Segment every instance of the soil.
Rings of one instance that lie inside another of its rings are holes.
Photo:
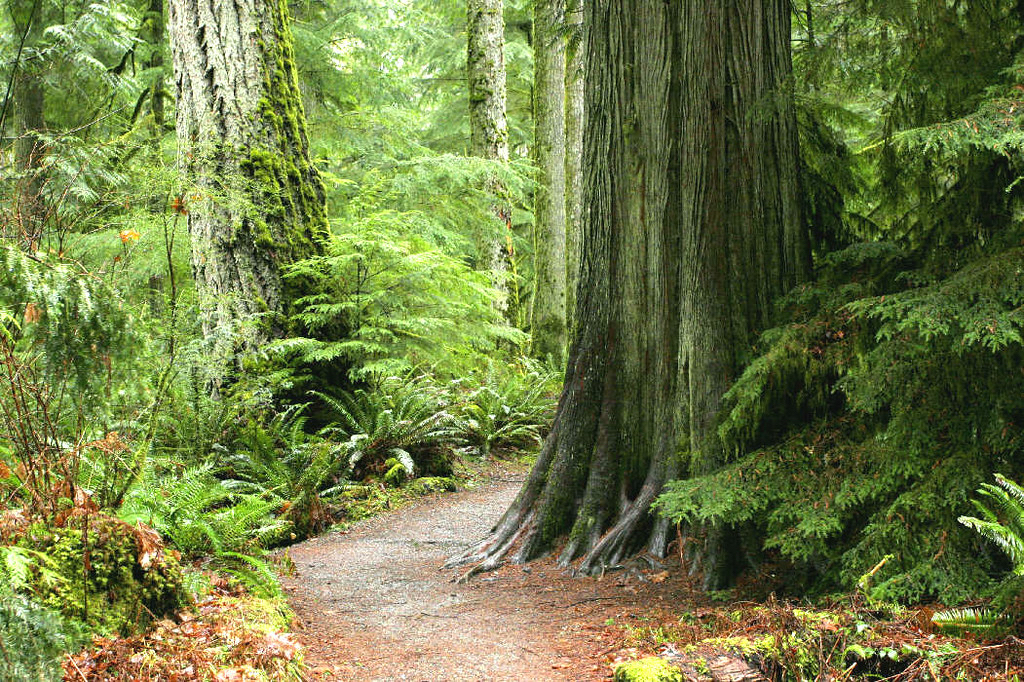
[[[611,677],[611,665],[621,646],[621,623],[646,619],[645,614],[688,601],[690,587],[673,572],[643,562],[600,577],[572,577],[548,559],[476,576],[466,584],[454,582],[466,569],[442,569],[443,562],[485,535],[517,494],[525,471],[505,468],[476,489],[429,497],[396,511],[294,546],[288,550],[296,571],[282,582],[297,617],[296,629],[306,647],[306,661],[318,679],[439,681],[500,680],[603,680]]]

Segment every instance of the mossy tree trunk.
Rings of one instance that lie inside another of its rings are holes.
[[[506,104],[507,97],[504,38],[503,0],[467,0],[467,74],[470,108],[470,153],[475,156],[507,163],[509,159],[509,149]],[[494,274],[494,284],[499,293],[498,306],[507,319],[514,320],[516,313],[509,295],[509,273],[511,261],[511,207],[499,200],[504,191],[499,181],[495,178],[490,189],[498,200],[494,208],[500,234],[486,244],[486,265]]]
[[[575,306],[581,256],[582,221],[583,215],[582,193],[583,183],[583,140],[585,125],[585,109],[584,102],[586,46],[585,42],[584,5],[583,0],[570,0],[566,15],[570,38],[566,59],[565,112],[565,191],[566,236],[565,240],[566,262],[566,321],[567,335],[571,338],[574,327]]]
[[[142,37],[148,45],[150,52],[147,66],[152,73],[157,74],[161,73],[164,66],[165,17],[164,8],[164,0],[149,0],[149,6],[145,16]],[[150,109],[153,119],[154,140],[158,141],[164,132],[165,118],[165,99],[166,93],[162,76],[154,76],[148,95],[150,102]]]
[[[564,359],[566,343],[566,224],[565,201],[566,182],[565,167],[565,92],[566,54],[564,32],[565,0],[534,0],[534,157],[538,172],[534,203],[535,231],[535,285],[531,322],[534,355],[540,358],[552,357],[560,362]]]
[[[738,357],[753,331],[768,322],[771,300],[805,276],[809,253],[799,217],[795,117],[786,88],[790,72],[788,3],[783,0],[684,0],[597,0],[587,5],[587,69],[583,202],[586,206],[576,332],[554,425],[518,498],[487,537],[452,563],[476,563],[475,571],[493,567],[507,557],[520,562],[539,556],[566,539],[559,560],[584,572],[598,570],[645,546],[659,554],[666,548],[665,525],[656,523],[648,510],[667,479],[687,473],[678,452],[690,450],[694,471],[714,469],[724,462],[714,419],[721,397],[738,367]],[[703,553],[714,573],[722,539],[710,536]]]
[[[39,47],[45,24],[43,3],[38,0],[13,0],[8,6],[14,32],[19,42],[23,39],[24,43],[13,82],[14,131],[16,138],[14,145],[15,166],[19,177],[15,210],[17,237],[26,249],[37,249],[43,236],[47,210],[43,195],[45,181],[42,168],[45,149],[40,133],[46,129],[45,102],[45,88],[40,71],[39,60],[29,55]]]
[[[187,208],[194,274],[200,294],[204,332],[209,341],[230,338],[236,330],[245,330],[241,347],[250,349],[285,332],[294,300],[303,293],[299,284],[286,280],[282,274],[289,264],[321,252],[328,230],[323,182],[311,160],[297,77],[287,4],[284,0],[171,0],[168,8],[177,99],[177,130],[180,164],[192,188],[182,200]]]

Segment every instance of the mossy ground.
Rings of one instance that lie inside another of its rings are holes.
[[[235,591],[220,590],[196,604],[194,610],[182,612],[174,619],[162,619],[146,634],[125,638],[96,638],[90,648],[66,660],[64,666],[68,679],[98,681],[175,679],[259,682],[303,679],[301,647],[288,631],[293,616],[282,599],[263,599]]]
[[[174,555],[158,547],[151,548],[154,554],[150,561],[140,560],[141,545],[135,529],[118,519],[100,514],[69,516],[61,526],[37,523],[28,527],[17,542],[20,546],[40,552],[51,559],[59,580],[50,581],[41,573],[32,589],[39,603],[60,612],[66,617],[83,622],[94,632],[106,634],[132,634],[153,620],[175,612],[185,603],[181,567]]]

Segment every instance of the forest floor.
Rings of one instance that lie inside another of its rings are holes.
[[[317,680],[505,681],[610,680],[617,663],[654,654],[680,667],[686,680],[749,682],[777,679],[882,679],[903,681],[929,679],[1024,680],[1024,641],[1011,636],[1000,642],[980,642],[939,635],[930,624],[932,609],[895,607],[884,613],[851,596],[830,606],[812,607],[777,601],[773,596],[755,601],[714,602],[697,590],[675,557],[658,566],[638,559],[600,577],[572,577],[548,559],[475,576],[467,583],[455,582],[467,569],[442,569],[444,561],[483,537],[513,500],[526,473],[523,463],[495,462],[474,485],[457,493],[425,497],[398,509],[288,548],[295,572],[282,580],[311,677]]]
[[[501,464],[478,487],[452,494],[427,497],[391,513],[289,548],[296,574],[282,580],[289,602],[297,614],[295,628],[306,647],[305,659],[313,674],[322,679],[367,680],[596,680],[608,679],[622,642],[614,623],[645,618],[658,603],[678,605],[689,600],[689,588],[663,571],[635,568],[608,574],[601,578],[572,578],[547,559],[524,566],[508,566],[461,584],[454,582],[466,569],[441,569],[443,562],[483,536],[511,503],[526,474],[521,465]]]

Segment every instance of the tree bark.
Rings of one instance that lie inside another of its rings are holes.
[[[504,53],[504,33],[503,0],[467,0],[467,71],[470,107],[470,151],[472,155],[505,163],[509,162],[509,150],[506,105],[507,95]],[[511,207],[500,198],[506,193],[499,179],[493,178],[489,189],[497,200],[494,209],[497,221],[497,235],[486,244],[486,266],[492,274],[492,283],[498,294],[496,306],[510,323],[517,315],[515,302],[511,300],[509,282],[513,253],[511,218]]]
[[[297,78],[286,0],[171,0],[168,7],[177,98],[177,128],[180,164],[195,190],[181,200],[188,212],[193,267],[200,294],[204,333],[208,340],[230,339],[235,330],[246,329],[241,347],[249,350],[285,332],[294,300],[303,293],[300,284],[282,277],[287,265],[320,252],[328,232],[324,186],[311,159]]]
[[[20,61],[13,67],[17,69],[13,82],[13,103],[16,139],[14,145],[15,164],[19,177],[15,210],[17,237],[25,249],[37,249],[44,232],[47,210],[43,195],[45,183],[42,166],[45,151],[40,132],[46,129],[45,104],[45,89],[40,73],[38,59],[27,58],[23,49]],[[44,23],[42,3],[37,1],[10,2],[9,9],[14,31],[23,42],[23,48],[30,50],[37,49],[43,34]]]
[[[508,132],[506,113],[506,73],[504,57],[504,33],[503,0],[469,0],[467,7],[467,32],[468,38],[467,59],[470,111],[471,155],[505,162],[509,160]]]
[[[567,376],[552,429],[520,494],[489,536],[451,563],[477,563],[473,571],[494,567],[507,557],[523,562],[552,549],[560,539],[567,538],[559,559],[585,573],[598,570],[645,546],[659,554],[665,549],[665,525],[652,519],[649,508],[667,479],[685,474],[682,454],[688,453],[691,472],[711,471],[725,462],[715,425],[721,397],[739,367],[740,352],[754,332],[769,321],[771,300],[804,277],[810,252],[799,221],[795,119],[789,92],[789,9],[785,0],[688,0],[676,4],[655,0],[596,0],[587,7],[588,38],[583,203],[586,207],[576,335],[571,348]],[[724,535],[710,532],[702,554],[707,574],[719,576]]]
[[[164,67],[164,49],[165,31],[164,0],[150,0],[148,11],[145,19],[146,25],[145,38],[149,44],[151,52],[147,67],[154,72],[160,70]],[[154,140],[158,141],[164,132],[165,112],[165,91],[162,77],[157,77],[151,85],[149,94],[151,111],[153,118]]]
[[[565,148],[566,278],[566,322],[567,336],[571,339],[575,325],[575,307],[580,268],[583,210],[582,198],[583,182],[583,140],[585,125],[585,109],[584,102],[586,41],[585,43],[584,4],[582,0],[571,0],[567,12],[567,24],[570,30],[570,42],[568,47],[566,63]]]
[[[565,149],[565,91],[566,56],[564,33],[565,0],[536,0],[534,6],[534,70],[535,124],[534,155],[538,173],[534,204],[535,230],[535,281],[531,325],[534,355],[541,358],[550,356],[560,363],[564,359],[566,343],[566,284]]]

